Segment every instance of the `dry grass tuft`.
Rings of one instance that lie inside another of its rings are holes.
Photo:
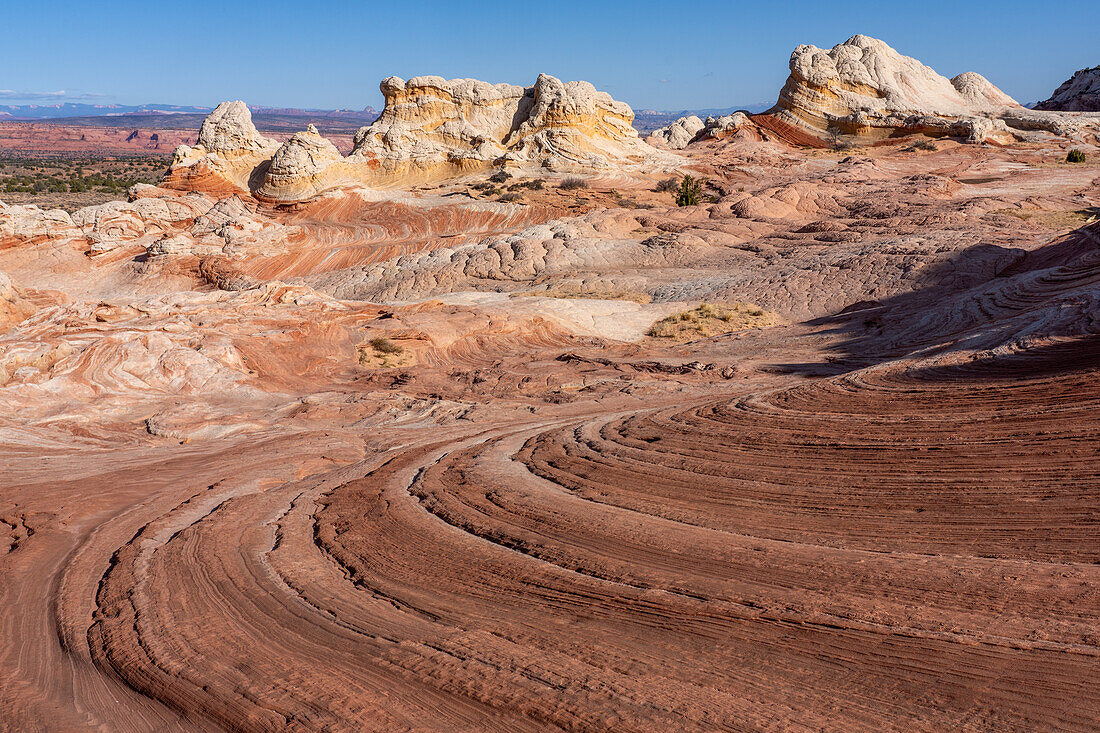
[[[1002,215],[1007,216],[1055,230],[1075,229],[1096,220],[1100,214],[1100,209],[1094,207],[1089,209],[1071,210],[1023,209],[1002,209],[991,211],[988,215]]]
[[[756,305],[739,302],[729,304],[716,304],[704,303],[695,308],[671,315],[658,321],[652,325],[646,334],[651,337],[681,341],[709,337],[739,331],[780,325],[785,322],[781,317]]]
[[[644,304],[651,302],[652,298],[649,294],[641,291],[609,288],[594,288],[590,289],[567,287],[558,287],[550,289],[520,292],[514,294],[523,297],[544,297],[566,299],[624,300]]]

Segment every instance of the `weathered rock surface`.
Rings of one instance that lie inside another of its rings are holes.
[[[44,210],[34,205],[7,205],[0,201],[0,246],[13,243],[43,239],[56,239],[75,234],[78,230],[71,216],[62,209]]]
[[[1079,70],[1068,80],[1058,87],[1050,98],[1035,105],[1034,109],[1039,110],[1082,111],[1087,112],[1100,111],[1100,66]]]
[[[790,57],[790,75],[770,115],[822,135],[832,132],[875,138],[898,132],[967,137],[973,143],[990,139],[1008,142],[1028,131],[1041,130],[1063,135],[1077,134],[1083,126],[1100,126],[1100,119],[1083,120],[1027,110],[976,72],[965,72],[949,80],[915,59],[898,53],[883,41],[859,34],[827,51],[811,45],[799,46]]]
[[[387,78],[380,85],[387,103],[377,121],[357,133],[351,154],[346,158],[314,128],[297,134],[280,147],[256,134],[242,102],[222,104],[202,127],[206,133],[195,148],[180,148],[168,178],[171,186],[219,190],[225,179],[267,201],[285,203],[307,200],[327,190],[352,185],[387,187],[460,175],[497,165],[528,166],[548,171],[607,171],[676,165],[677,160],[643,143],[632,126],[633,111],[584,81],[564,82],[543,73],[531,87],[487,83],[470,79],[445,80],[439,77]]]
[[[34,311],[34,307],[17,291],[8,275],[0,270],[0,331],[24,319]],[[6,374],[2,371],[4,367],[0,366],[0,383],[6,382]]]

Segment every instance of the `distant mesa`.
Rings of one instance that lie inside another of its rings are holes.
[[[1071,78],[1058,87],[1050,98],[1035,105],[1034,109],[1041,110],[1092,112],[1100,111],[1100,66],[1078,70]]]
[[[165,183],[170,187],[202,190],[234,188],[249,191],[262,200],[280,203],[303,201],[334,188],[358,185],[385,187],[446,178],[500,165],[531,166],[550,171],[597,170],[665,166],[672,167],[679,161],[645,144],[632,126],[633,110],[584,81],[564,82],[543,73],[531,87],[427,76],[407,80],[390,76],[379,85],[387,103],[376,122],[357,131],[351,153],[346,158],[312,126],[280,145],[258,133],[244,102],[222,103],[204,120],[196,146],[178,148]]]

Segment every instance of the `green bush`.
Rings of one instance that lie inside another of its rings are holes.
[[[705,178],[696,179],[690,175],[685,175],[681,182],[676,198],[676,202],[677,206],[681,207],[698,205],[702,201],[704,189],[706,182]]]
[[[1079,149],[1072,149],[1068,154],[1066,158],[1066,162],[1071,163],[1083,163],[1086,159],[1085,153]]]

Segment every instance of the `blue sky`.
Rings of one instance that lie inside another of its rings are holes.
[[[587,1],[474,3],[407,0],[402,2],[243,2],[199,0],[169,3],[125,0],[0,0],[0,103],[75,101],[212,105],[224,99],[240,98],[257,105],[338,108],[380,107],[379,81],[385,77],[429,74],[531,84],[541,70],[564,79],[586,79],[636,108],[679,109],[744,105],[774,101],[785,77],[790,53],[800,42],[829,47],[859,32],[878,37],[948,76],[975,70],[1024,103],[1045,98],[1076,69],[1100,64],[1097,2],[971,1],[954,3],[833,2]]]

